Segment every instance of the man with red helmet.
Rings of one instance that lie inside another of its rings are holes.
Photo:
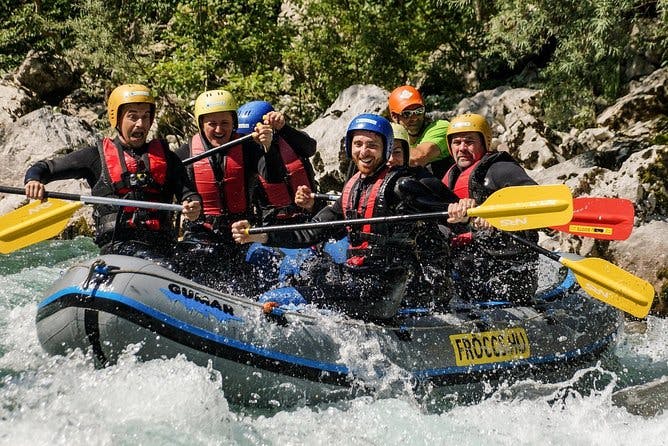
[[[57,158],[39,161],[29,168],[25,176],[26,197],[41,200],[45,193],[45,183],[64,179],[86,179],[94,196],[108,196],[138,200],[171,203],[175,200],[183,202],[183,215],[188,219],[195,219],[200,215],[201,201],[180,160],[169,148],[166,142],[158,139],[147,141],[149,130],[155,118],[155,99],[145,85],[125,84],[114,89],[109,96],[107,109],[110,125],[119,133],[114,139],[102,138],[97,146],[87,147]],[[120,208],[107,205],[95,205],[94,212],[96,235],[95,241],[104,253],[115,253],[153,258],[164,258],[171,255],[177,235],[174,216],[170,212],[132,208]]]
[[[392,121],[402,125],[409,133],[411,151],[410,156],[410,166],[430,166],[433,174],[440,179],[452,162],[452,160],[447,149],[446,134],[449,122],[442,120],[430,121],[426,116],[426,107],[421,94],[415,87],[404,85],[393,90],[387,100]]]

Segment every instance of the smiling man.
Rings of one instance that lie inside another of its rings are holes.
[[[347,235],[350,243],[345,264],[336,264],[317,256],[312,265],[306,266],[295,282],[303,296],[309,301],[343,310],[353,316],[365,318],[392,318],[405,295],[407,279],[416,273],[419,263],[417,258],[416,241],[419,232],[425,230],[439,235],[435,222],[423,222],[423,225],[407,224],[374,224],[347,226],[334,225],[302,230],[248,235],[246,231],[251,226],[247,220],[232,224],[232,235],[238,243],[258,242],[291,248],[303,248],[332,239],[339,240]],[[345,184],[340,198],[314,216],[313,223],[387,216],[405,213],[399,182],[410,174],[407,169],[388,166],[387,162],[394,147],[393,129],[388,119],[372,114],[360,114],[350,122],[345,137],[345,152],[358,170]],[[308,197],[311,191],[301,186],[296,194]],[[432,296],[446,296],[445,290],[434,290]],[[444,246],[448,240],[442,240],[435,245]]]
[[[432,122],[426,115],[425,103],[419,91],[412,86],[404,85],[393,90],[388,99],[388,104],[392,121],[401,125],[406,129],[409,135],[410,153],[410,166],[429,166],[436,177],[441,178],[447,169],[453,163],[447,149],[446,134],[449,123],[444,120],[436,120]]]
[[[256,185],[259,161],[271,145],[273,132],[271,126],[260,123],[252,131],[255,141],[244,141],[231,147],[225,151],[202,159],[187,167],[188,172],[203,200],[203,216],[195,223],[185,225],[186,233],[184,239],[196,238],[200,241],[208,241],[213,243],[233,245],[229,231],[231,223],[242,218],[255,221],[259,219],[259,206],[254,197],[254,189]],[[194,110],[195,122],[199,131],[191,137],[189,142],[181,146],[176,152],[181,159],[190,158],[239,138],[238,129],[237,103],[231,92],[224,90],[209,90],[199,95],[195,101]]]
[[[183,215],[188,219],[196,219],[200,213],[200,198],[188,177],[182,163],[163,140],[155,139],[148,141],[149,130],[155,118],[155,100],[147,86],[136,84],[125,84],[114,89],[109,96],[107,110],[110,124],[118,133],[115,139],[103,138],[98,145],[81,149],[57,158],[39,161],[28,169],[25,176],[25,190],[28,198],[43,199],[45,192],[45,184],[53,181],[67,179],[86,179],[93,195],[123,198],[145,201],[171,203],[175,200],[183,203]],[[116,253],[155,258],[169,257],[176,241],[174,216],[171,212],[96,205],[94,215],[97,243],[103,253]]]

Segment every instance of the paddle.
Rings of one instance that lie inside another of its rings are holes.
[[[200,160],[211,156],[215,154],[225,150],[231,147],[251,139],[253,138],[253,134],[251,133],[240,138],[233,140],[221,145],[189,158],[183,160],[183,165],[188,165]]]
[[[561,255],[548,250],[513,233],[508,233],[512,238],[530,248],[552,259],[561,263],[573,271],[579,284],[589,295],[636,317],[643,318],[647,316],[651,307],[655,292],[651,284],[644,280],[611,263],[599,258],[586,258],[572,254],[565,254]]]
[[[82,206],[82,203],[75,203],[53,199],[46,202],[36,201],[0,217],[0,241],[0,253],[7,254],[38,242],[54,237],[64,230],[70,218],[78,208]]]
[[[107,197],[86,196],[56,192],[47,192],[46,197],[50,199],[46,202],[36,201],[0,217],[0,253],[6,254],[38,242],[54,237],[62,231],[75,211],[85,204],[102,204],[181,212],[183,205],[122,199]],[[21,195],[25,195],[25,189],[6,186],[0,186],[0,192]],[[62,200],[75,201],[70,202]]]
[[[491,225],[503,230],[512,231],[531,229],[545,227],[551,224],[564,224],[572,219],[572,198],[569,188],[564,185],[547,185],[545,186],[516,186],[504,188],[493,193],[484,203],[467,211],[468,216],[485,218]],[[247,233],[251,234],[344,226],[362,225],[377,223],[392,223],[444,218],[448,217],[447,211],[345,220],[320,222],[291,225],[282,225],[252,228],[248,229]]]
[[[625,240],[630,236],[635,218],[633,203],[629,200],[616,198],[579,197],[573,200],[573,218],[568,224],[556,226],[552,225],[550,228],[575,235],[607,240]],[[314,193],[312,197],[331,201],[335,201],[341,197],[337,194]]]
[[[635,216],[633,203],[629,200],[616,198],[579,197],[574,199],[574,209],[573,218],[567,225],[550,226],[550,228],[576,235],[607,240],[626,240],[632,232]]]
[[[312,196],[316,199],[323,199],[329,201],[334,201],[338,200],[341,196],[340,194],[336,194],[318,193],[313,193]]]

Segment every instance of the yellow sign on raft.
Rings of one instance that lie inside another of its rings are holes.
[[[529,358],[531,353],[529,340],[524,328],[516,327],[502,330],[460,334],[450,336],[450,340],[454,350],[455,361],[458,366],[466,366],[508,361]]]

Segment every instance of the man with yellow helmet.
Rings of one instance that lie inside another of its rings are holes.
[[[388,105],[392,121],[401,125],[405,128],[409,136],[410,152],[410,166],[430,166],[435,176],[441,178],[452,162],[447,150],[446,137],[448,122],[444,120],[429,121],[426,116],[426,107],[421,94],[416,88],[408,85],[404,85],[394,89],[388,99]]]
[[[233,242],[230,232],[231,223],[244,218],[259,224],[261,220],[261,211],[257,193],[258,163],[272,146],[273,132],[271,126],[259,122],[252,130],[253,140],[245,140],[223,151],[197,161],[187,167],[188,174],[195,184],[203,202],[203,214],[198,221],[186,222],[183,240],[179,245],[179,255],[184,261],[180,263],[181,273],[212,286],[226,281],[222,278],[226,276],[237,279],[246,272],[244,268],[245,251]],[[194,107],[194,117],[199,132],[177,150],[177,155],[182,159],[193,157],[239,138],[238,128],[237,101],[229,91],[217,89],[204,92],[197,97]],[[193,259],[198,257],[207,264],[205,269]],[[209,274],[213,268],[220,274]],[[208,271],[207,275],[199,276],[203,271]],[[218,283],[208,283],[213,279]]]
[[[118,133],[114,139],[102,138],[96,146],[87,147],[57,158],[39,161],[29,168],[25,176],[26,197],[41,200],[45,194],[45,184],[55,180],[70,179],[86,179],[94,195],[115,197],[146,201],[171,203],[175,200],[183,203],[183,215],[188,219],[196,219],[200,213],[200,199],[181,162],[164,141],[156,139],[146,142],[155,116],[155,100],[147,86],[136,84],[124,84],[114,89],[109,96],[107,110],[110,124]],[[129,208],[117,208],[107,205],[95,205],[94,216],[96,231],[96,243],[102,248],[102,252],[163,258],[169,256],[176,240],[176,230],[174,217],[170,212]]]
[[[492,131],[486,119],[478,114],[467,113],[451,119],[447,134],[448,147],[455,162],[443,178],[444,184],[454,191],[461,201],[448,206],[449,221],[458,234],[452,241],[452,257],[462,296],[472,300],[505,300],[517,303],[527,303],[531,301],[537,287],[537,269],[538,253],[513,240],[504,233],[494,229],[484,220],[474,219],[473,230],[467,225],[456,225],[468,222],[466,210],[483,202],[494,192],[505,187],[537,184],[508,153],[491,151]],[[521,236],[534,241],[538,240],[537,231],[524,231]]]

